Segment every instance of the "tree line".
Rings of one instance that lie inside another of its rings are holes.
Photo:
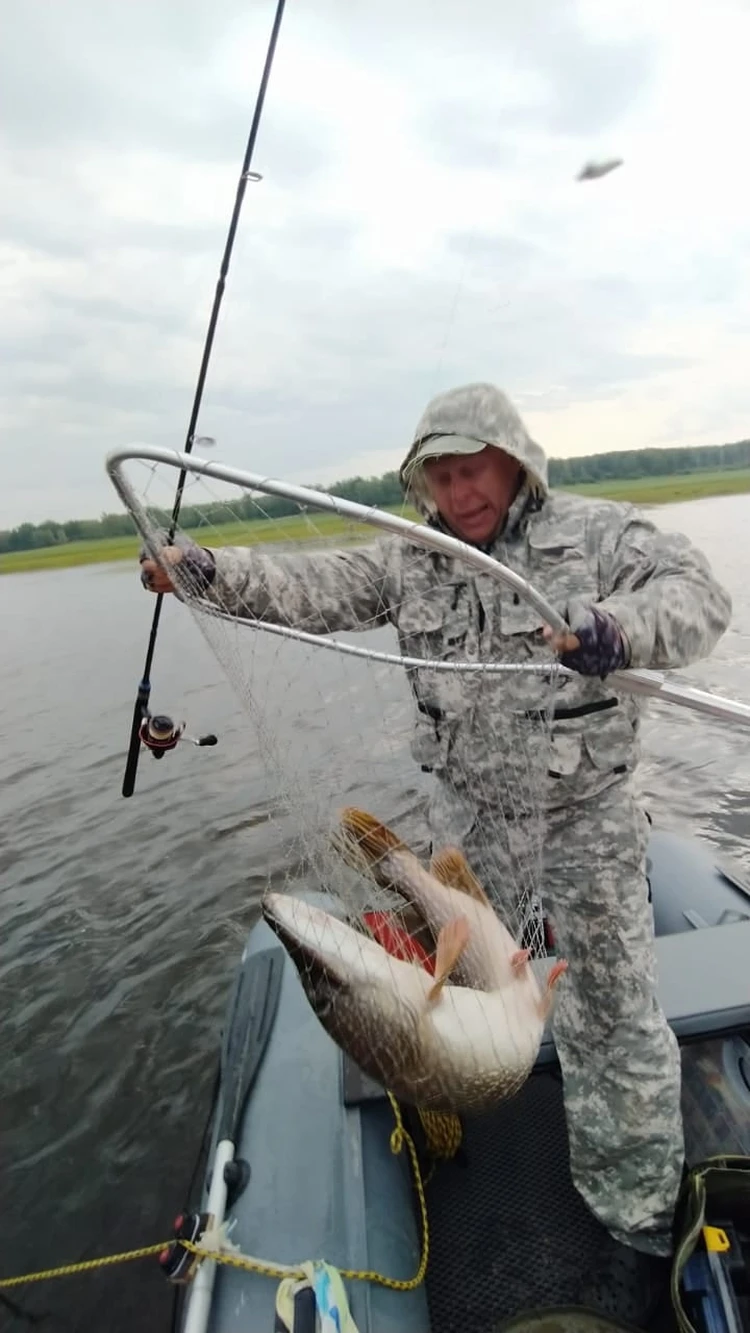
[[[750,440],[719,446],[648,448],[562,459],[549,459],[549,479],[552,487],[572,487],[586,483],[692,473],[709,470],[726,470],[750,467]],[[25,523],[13,529],[0,532],[0,554],[76,542],[134,535],[135,527],[127,512],[101,515],[100,519],[87,519],[59,522],[48,520],[39,524]],[[250,494],[229,504],[215,503],[203,507],[184,505],[180,516],[180,528],[193,530],[241,520],[282,517],[299,513],[298,504],[280,497]],[[366,478],[359,476],[316,489],[366,505],[385,507],[398,505],[403,497],[397,471],[390,471],[379,477]],[[149,509],[149,517],[156,525],[168,527],[170,515],[165,510]]]

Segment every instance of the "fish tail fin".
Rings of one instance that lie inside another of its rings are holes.
[[[485,890],[470,867],[463,853],[456,847],[448,846],[433,855],[430,864],[430,872],[443,885],[465,893],[470,897],[487,906],[491,906]]]
[[[552,967],[549,972],[544,995],[539,999],[540,1015],[545,1020],[550,1014],[554,997],[554,990],[561,977],[568,971],[568,964],[566,960],[558,960]]]
[[[436,978],[427,995],[428,1004],[434,1004],[439,997],[443,987],[456,965],[469,941],[469,925],[466,917],[457,917],[443,926],[438,935],[434,974]]]
[[[341,811],[339,818],[340,831],[334,835],[334,845],[346,861],[356,869],[368,871],[387,886],[392,883],[391,876],[385,873],[385,868],[378,873],[379,864],[392,853],[399,852],[413,856],[410,850],[389,827],[367,812],[355,807],[347,807]]]
[[[375,874],[375,869],[357,842],[353,840],[339,830],[335,830],[331,835],[330,840],[331,847],[341,858],[345,865],[364,877],[370,876],[380,883],[384,876]],[[387,881],[382,887],[388,887]]]

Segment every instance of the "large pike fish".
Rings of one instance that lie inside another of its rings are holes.
[[[433,856],[428,871],[410,848],[387,826],[370,814],[355,807],[348,807],[341,812],[334,844],[339,853],[354,869],[371,876],[380,887],[395,890],[415,909],[436,940],[441,929],[460,916],[466,916],[469,926],[468,939],[454,966],[455,977],[461,984],[487,990],[505,986],[514,975],[525,975],[522,969],[529,952],[522,950],[493,908],[483,888],[457,848],[447,847]],[[528,969],[531,988],[534,983],[533,973]]]
[[[454,881],[443,884],[437,876],[424,871],[418,908],[437,939],[434,976],[419,964],[392,957],[379,943],[327,912],[286,894],[267,893],[262,903],[263,916],[292,956],[311,1007],[330,1036],[364,1071],[406,1103],[437,1111],[479,1112],[516,1093],[533,1068],[553,1000],[553,987],[568,965],[558,961],[550,971],[542,991],[525,954],[505,929],[495,930],[488,917],[498,920],[488,903],[453,885],[463,875],[467,884],[476,884],[459,852],[453,849],[436,868]],[[365,821],[372,854],[385,827],[362,812],[345,812],[341,821],[347,838],[356,824],[360,848]],[[451,985],[449,979],[461,964],[474,983]],[[457,909],[449,917],[446,902]],[[477,934],[486,931],[481,947]],[[400,878],[394,886],[405,892]]]

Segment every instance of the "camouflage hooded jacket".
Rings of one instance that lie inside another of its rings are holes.
[[[472,385],[440,396],[427,407],[401,471],[407,495],[430,523],[441,525],[424,489],[420,469],[409,469],[418,443],[429,434],[465,434],[505,450],[523,464],[523,482],[500,533],[486,551],[532,583],[565,616],[572,604],[597,603],[616,618],[629,640],[632,667],[674,668],[707,656],[729,624],[732,603],[703,556],[684,536],[664,533],[631,505],[548,490],[546,458],[504,395],[491,385]],[[461,561],[387,535],[364,548],[280,554],[239,547],[214,550],[216,574],[206,596],[235,616],[257,618],[321,634],[367,629],[390,623],[395,629],[402,653],[410,657],[523,663],[552,661],[540,614],[492,576],[472,570]],[[550,695],[544,676],[515,672],[508,675],[446,672],[420,668],[408,672],[416,704],[412,751],[421,767],[477,793],[506,788],[519,733],[507,720],[548,706]],[[641,700],[628,691],[616,691],[606,679],[570,675],[557,686],[551,753],[545,750],[551,808],[582,800],[632,772],[638,760]]]

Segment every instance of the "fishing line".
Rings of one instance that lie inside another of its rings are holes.
[[[431,379],[432,387],[430,396],[436,395],[440,390],[441,379],[449,345],[455,330],[460,302],[463,302],[466,288],[471,287],[471,283],[477,272],[478,264],[467,245],[461,265],[452,299],[449,306],[442,342],[438,349]],[[523,29],[512,43],[509,39],[505,48],[508,59],[502,76],[510,83],[519,74]],[[506,310],[513,307],[514,302],[507,300],[480,304],[473,321],[475,326],[484,318],[490,323],[492,339],[498,339],[493,317],[500,310]],[[497,108],[498,117],[513,110],[512,104],[499,104]],[[499,240],[505,240],[509,233],[505,223],[499,233]],[[476,290],[471,290],[471,297],[477,297]],[[518,309],[519,299],[516,295],[515,304]],[[486,282],[486,271],[483,271],[483,277]],[[483,288],[483,295],[489,295]]]
[[[195,442],[195,433],[223,295],[240,214],[248,181],[259,182],[262,178],[260,174],[250,170],[286,0],[277,0],[277,5],[237,189],[199,371],[193,404],[187,431],[184,453],[189,455]],[[150,677],[164,594],[158,593],[156,600],[142,677],[138,687],[132,720],[129,746],[122,788],[123,798],[133,794],[142,740],[141,727],[148,714],[148,705],[151,689]],[[178,479],[166,544],[172,544],[177,526],[187,472],[182,468]]]

